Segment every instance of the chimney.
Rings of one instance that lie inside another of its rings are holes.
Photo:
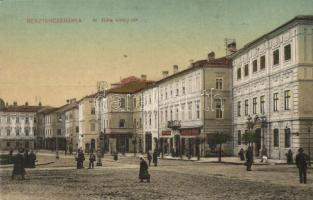
[[[41,107],[42,105],[42,103],[40,101],[38,105]]]
[[[66,101],[68,105],[70,102],[70,100],[68,99]]]
[[[14,100],[13,105],[13,106],[17,106],[18,105],[16,100],[15,102]]]
[[[142,80],[145,81],[147,80],[147,75],[146,74],[142,74],[141,77]]]
[[[165,78],[168,76],[168,71],[162,71],[162,77]]]
[[[208,60],[210,61],[215,59],[215,53],[216,52],[212,51],[208,54]]]
[[[25,102],[25,106],[28,106],[29,105],[28,102]]]
[[[76,98],[73,98],[68,101],[71,103],[75,103],[76,102]]]
[[[236,46],[236,42],[235,41],[228,44],[227,45],[227,56],[232,54],[236,52],[237,51]]]
[[[178,65],[173,65],[173,74],[176,74],[178,71]]]

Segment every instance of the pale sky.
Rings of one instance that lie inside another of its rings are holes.
[[[156,80],[160,78],[162,70],[169,70],[172,74],[172,65],[178,64],[180,70],[187,67],[190,60],[205,59],[209,51],[215,51],[217,57],[225,56],[224,38],[235,38],[239,48],[245,44],[270,31],[298,15],[313,15],[313,0],[162,0],[30,0],[26,1],[18,0],[0,0],[0,97],[11,104],[14,100],[23,105],[27,100],[30,104],[37,104],[40,99],[44,105],[59,106],[63,104],[70,98],[79,98],[96,91],[96,82],[103,80],[109,83],[119,81],[121,77],[146,74],[149,79]],[[27,18],[35,19],[68,18],[82,19],[82,23],[51,24],[27,23]],[[101,22],[101,18],[116,20],[122,18],[135,21],[129,22]],[[95,17],[98,22],[92,22]]]

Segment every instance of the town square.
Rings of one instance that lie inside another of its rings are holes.
[[[0,199],[189,199],[311,199],[313,195],[312,161],[313,147],[313,2],[309,0],[271,0],[267,1],[247,0],[162,0],[158,1],[96,0],[41,0],[1,0],[0,8]]]

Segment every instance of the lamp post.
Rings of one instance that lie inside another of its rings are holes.
[[[264,115],[260,117],[261,121],[262,135],[262,157],[263,155],[263,154],[267,156],[267,150],[265,144],[265,135],[266,121],[267,123],[266,115],[265,117]]]
[[[308,150],[309,162],[309,166],[311,166],[311,156],[310,143],[310,141],[311,143],[310,138],[311,140],[310,135],[312,124],[307,124],[307,126],[308,130],[307,128],[308,134]]]

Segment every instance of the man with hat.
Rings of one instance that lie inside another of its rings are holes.
[[[12,175],[12,180],[14,179],[15,175],[21,175],[23,181],[25,179],[24,177],[26,172],[25,169],[25,163],[24,158],[22,154],[24,150],[21,147],[18,151],[18,155],[17,153],[13,158],[13,163],[14,165]]]
[[[306,184],[307,182],[307,167],[308,155],[305,154],[303,148],[299,148],[298,152],[299,152],[296,156],[296,164],[299,170],[300,183],[302,183]]]

